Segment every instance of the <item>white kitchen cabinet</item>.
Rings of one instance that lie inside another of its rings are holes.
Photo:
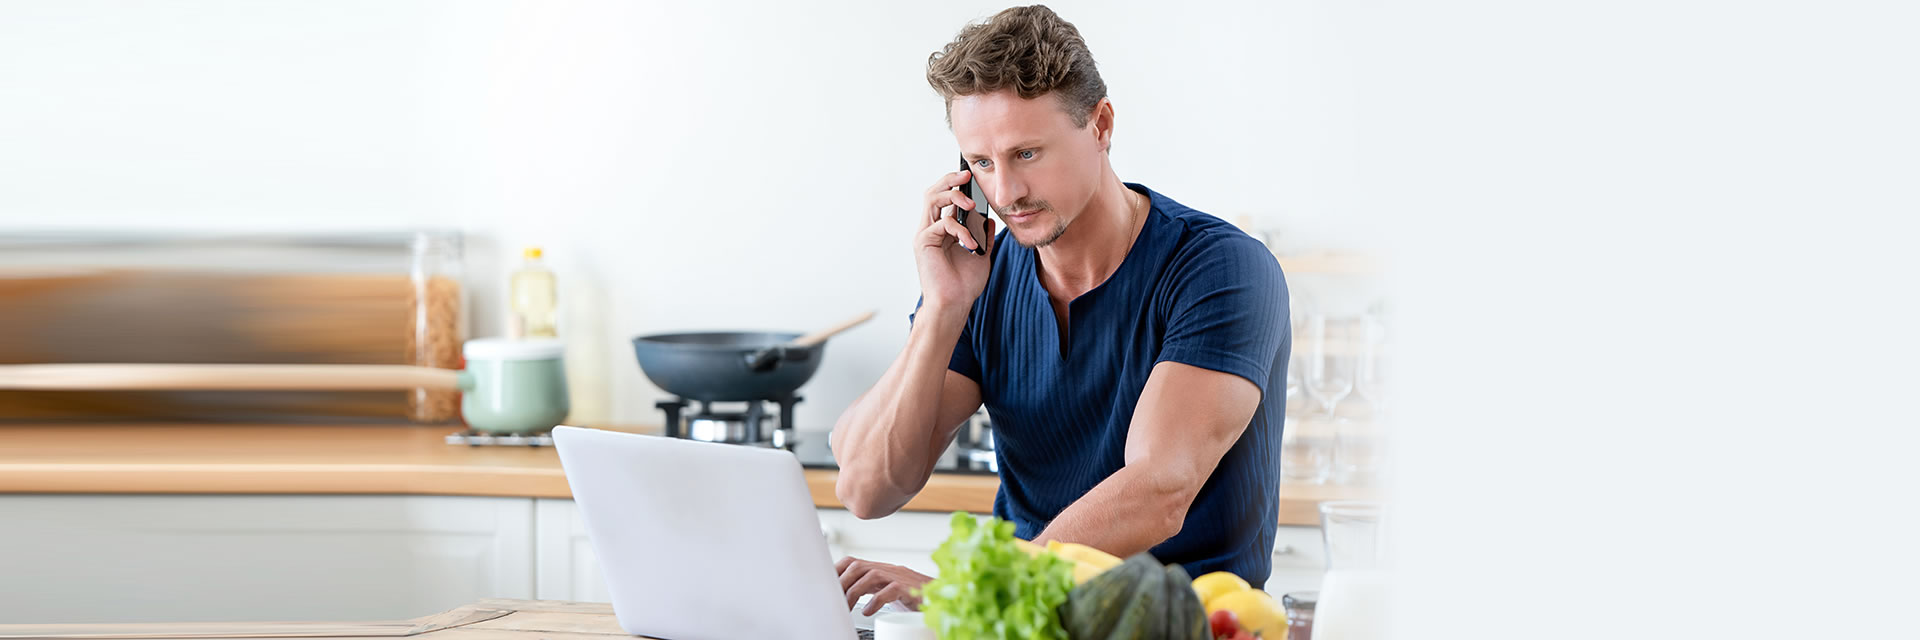
[[[575,502],[569,499],[537,499],[535,505],[535,598],[543,600],[561,600],[585,602],[610,602],[608,591],[586,529]]]
[[[1278,598],[1288,592],[1318,589],[1325,569],[1325,554],[1320,529],[1316,527],[1296,526],[1281,526],[1277,528],[1272,570],[1264,590]]]
[[[212,495],[0,495],[0,603],[0,623],[407,619],[494,597],[606,602],[610,599],[582,520],[572,500],[438,496]],[[834,558],[850,555],[936,574],[930,554],[950,534],[949,513],[902,512],[876,520],[860,520],[842,509],[818,509],[822,533]],[[1268,591],[1275,594],[1317,588],[1325,560],[1317,527],[1280,527]]]
[[[0,614],[0,623],[60,623],[406,619],[443,611],[487,597],[533,598],[533,500],[524,498],[376,495],[0,495]]]
[[[937,569],[930,555],[951,533],[951,513],[915,512],[899,512],[874,520],[861,520],[843,509],[820,509],[820,518],[835,560],[848,555],[863,559],[904,566],[926,575],[937,575]],[[976,519],[984,521],[988,516],[975,514]]]

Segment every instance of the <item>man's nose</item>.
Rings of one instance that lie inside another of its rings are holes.
[[[996,170],[985,186],[989,200],[997,213],[1004,207],[1010,207],[1025,197],[1027,190],[1022,179],[1010,172]]]

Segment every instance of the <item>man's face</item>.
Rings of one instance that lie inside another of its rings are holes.
[[[1045,246],[1058,239],[1085,208],[1097,189],[1105,159],[1098,134],[1098,118],[1090,119],[1087,127],[1076,127],[1056,96],[1046,95],[1030,100],[1022,99],[1012,89],[997,92],[953,98],[950,107],[952,129],[968,164],[993,209],[1016,242],[1027,247]]]

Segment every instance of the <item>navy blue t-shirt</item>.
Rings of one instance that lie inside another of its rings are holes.
[[[971,310],[948,368],[978,382],[995,432],[1001,485],[993,507],[996,516],[1016,523],[1016,536],[1031,539],[1062,511],[1123,466],[1126,439],[1135,408],[1155,363],[1170,361],[1241,376],[1259,386],[1263,395],[1248,427],[1198,493],[1179,534],[1150,550],[1158,560],[1181,564],[1193,577],[1218,570],[1229,570],[1262,587],[1270,573],[1277,518],[1285,368],[1292,343],[1287,291],[1281,268],[1266,246],[1220,219],[1182,205],[1137,183],[1126,186],[1151,197],[1151,211],[1129,254],[1108,280],[1069,303],[1069,328],[1064,346],[1049,297],[1038,277],[1036,251],[1011,242],[1003,230],[997,239],[988,284]]]

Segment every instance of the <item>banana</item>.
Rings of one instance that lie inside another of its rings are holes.
[[[1064,558],[1078,562],[1083,562],[1091,564],[1103,570],[1120,565],[1124,560],[1096,548],[1076,543],[1063,543],[1056,540],[1048,542],[1047,549]]]
[[[1014,538],[1013,543],[1015,547],[1029,554],[1030,557],[1036,557],[1041,553],[1049,551],[1048,549],[1025,539]]]
[[[1095,576],[1122,563],[1122,559],[1092,547],[1075,543],[1062,543],[1058,541],[1050,541],[1044,547],[1026,540],[1014,538],[1014,545],[1031,556],[1037,556],[1042,553],[1051,553],[1073,564],[1074,568],[1073,575],[1076,584],[1083,583]]]
[[[1092,547],[1075,543],[1063,543],[1056,540],[1047,542],[1046,550],[1074,564],[1074,579],[1076,584],[1083,583],[1105,571],[1121,564],[1123,560]]]

